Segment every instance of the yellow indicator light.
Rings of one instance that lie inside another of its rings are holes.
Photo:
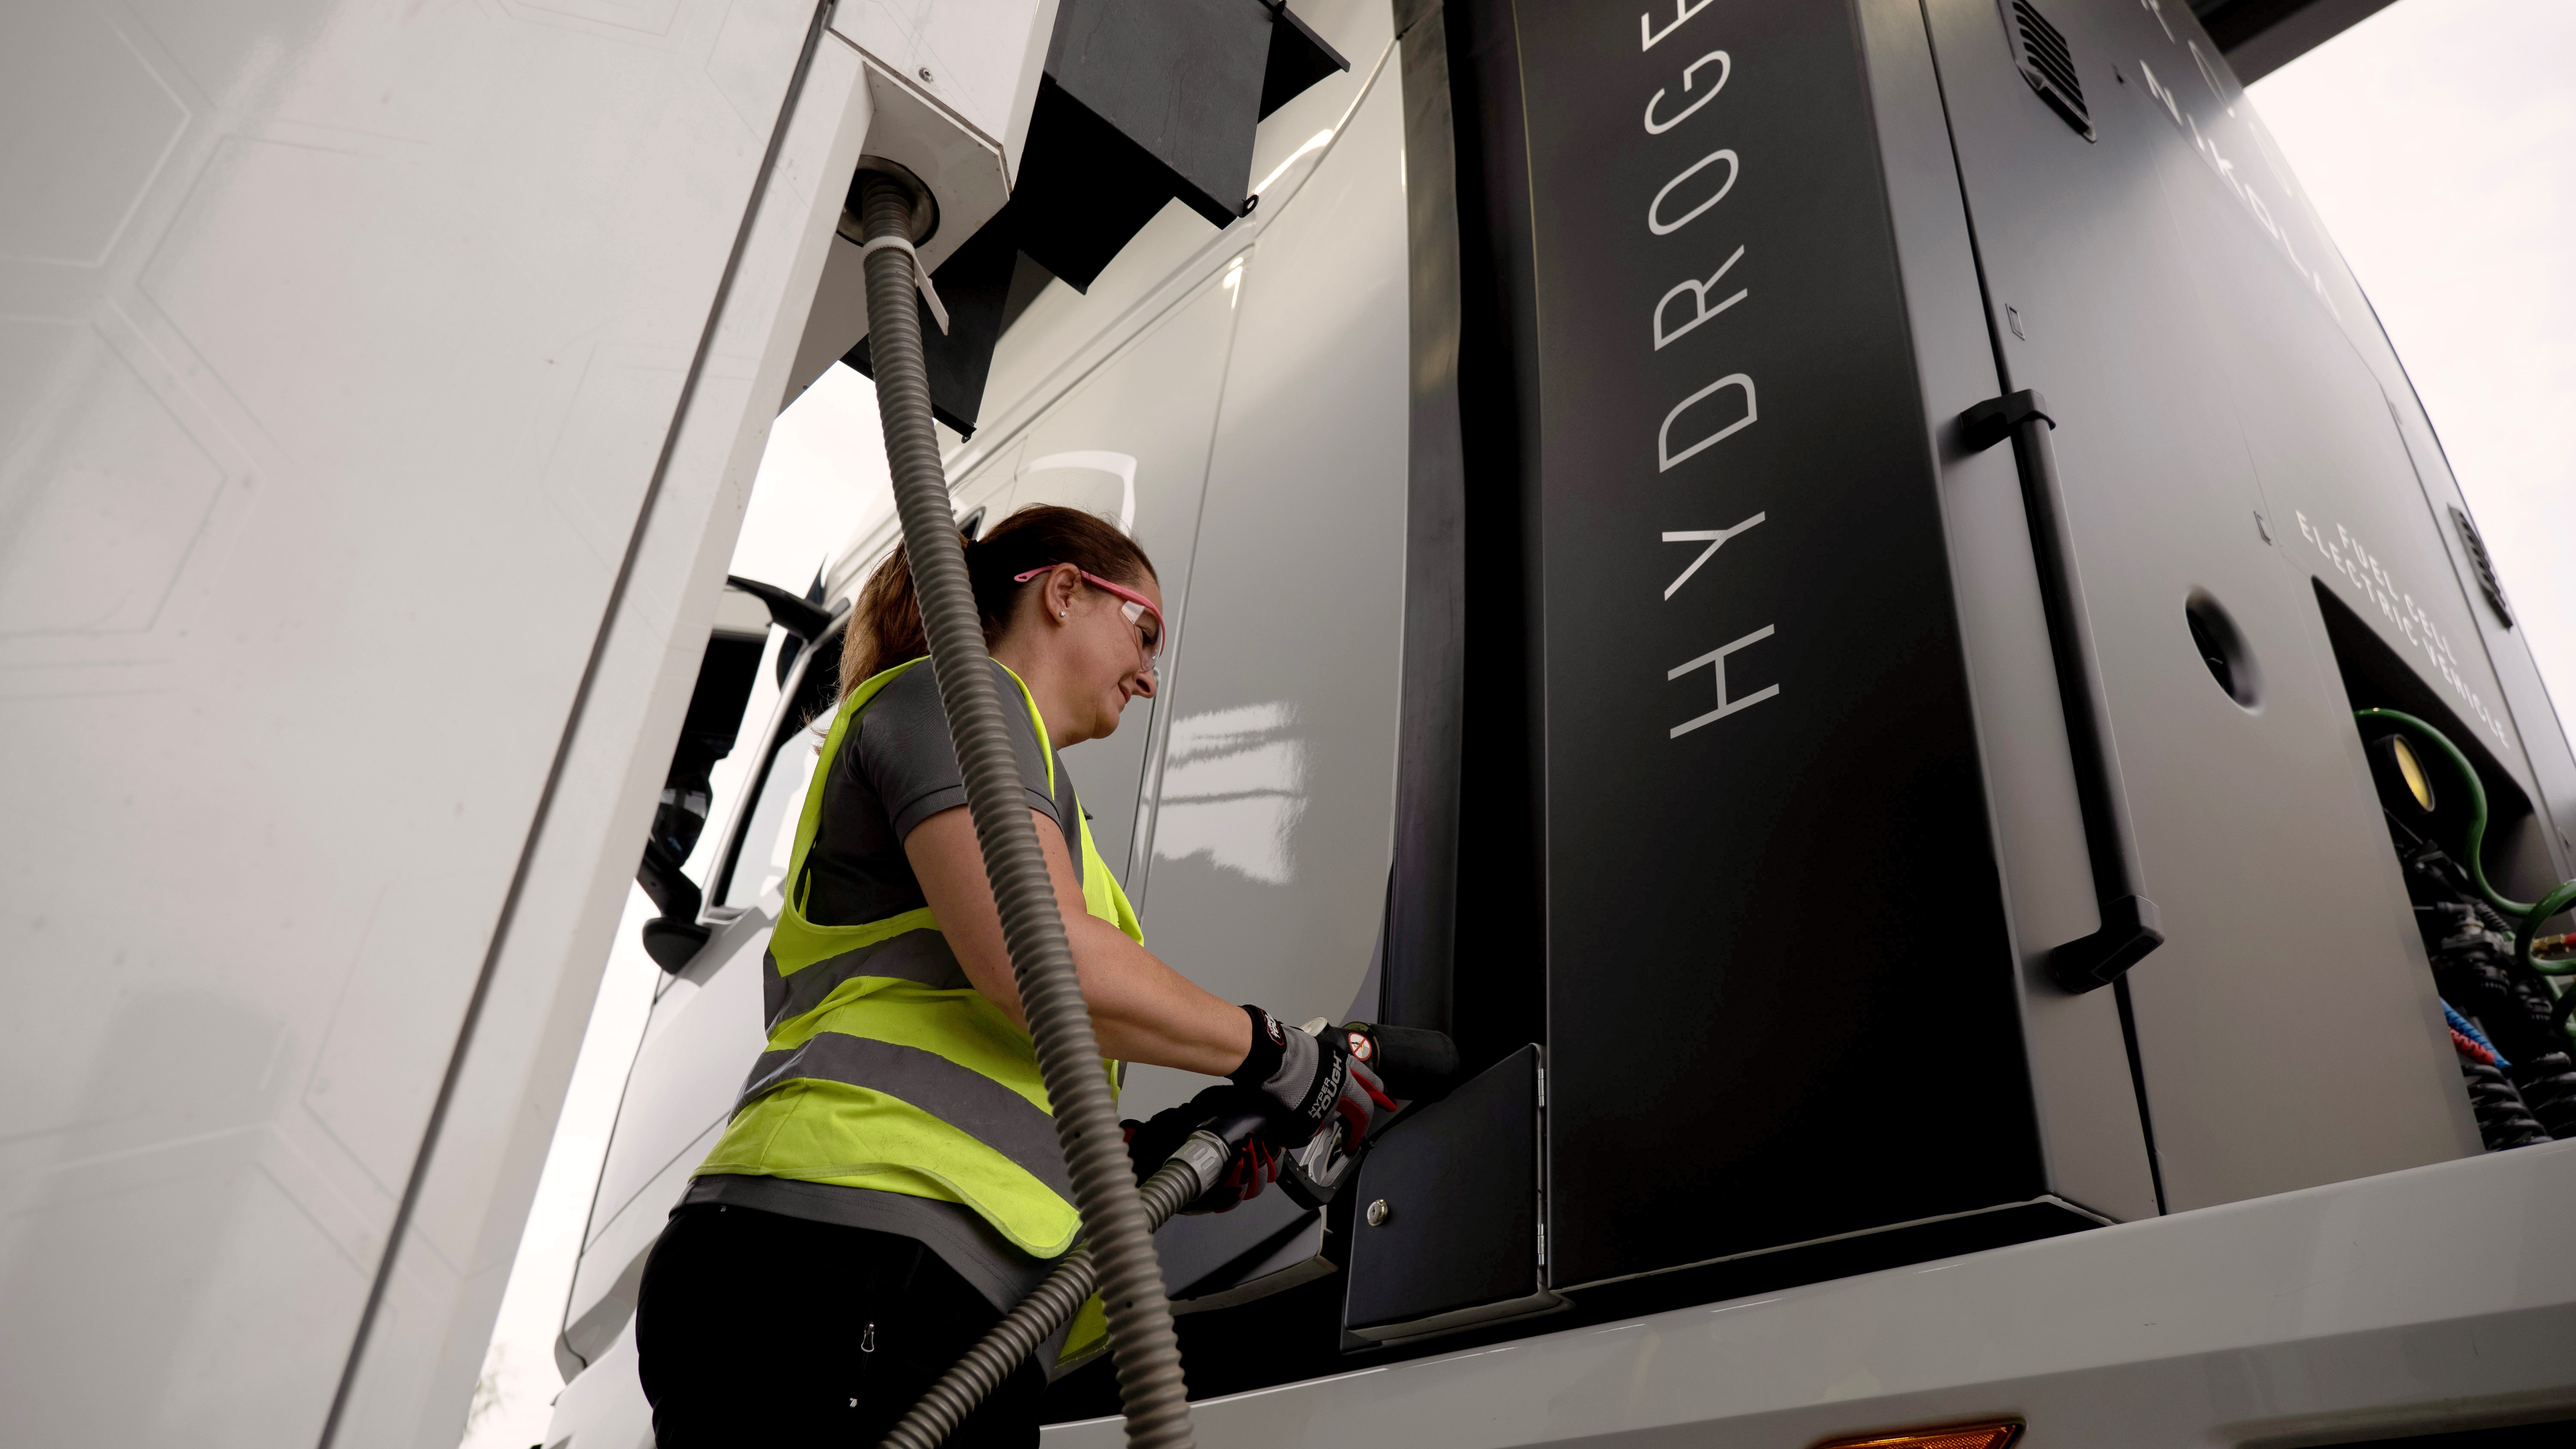
[[[2009,1449],[2024,1427],[2020,1420],[1994,1420],[1984,1422],[1886,1435],[1875,1435],[1838,1439],[1819,1445],[1815,1449]]]
[[[2414,751],[2402,736],[2391,736],[2393,755],[2405,784],[2419,807],[2429,813],[2434,809],[2434,798],[2431,785]]]

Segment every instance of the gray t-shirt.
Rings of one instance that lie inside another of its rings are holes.
[[[880,920],[927,904],[901,843],[924,819],[967,803],[961,772],[931,666],[925,662],[907,671],[872,698],[845,739],[826,782],[821,825],[808,854],[804,914],[817,925],[848,925]],[[1057,824],[1079,880],[1083,868],[1075,793],[1063,760],[1056,760],[1054,793],[1047,793],[1048,767],[1017,684],[1001,664],[991,665],[1028,805]]]
[[[874,696],[846,736],[825,783],[822,817],[806,860],[805,915],[817,925],[852,925],[879,920],[927,905],[902,843],[924,819],[967,803],[962,775],[930,664],[915,666]],[[1020,1251],[973,1210],[960,1205],[873,1189],[756,1176],[712,1175],[695,1179],[683,1203],[721,1203],[912,1237],[924,1243],[1004,1312],[1034,1288],[1055,1264]],[[1016,681],[997,663],[992,668],[1029,806],[1056,823],[1079,877],[1079,803],[1063,760],[1056,760],[1054,793],[1047,791],[1047,763]]]

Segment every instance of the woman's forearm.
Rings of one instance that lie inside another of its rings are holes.
[[[1038,816],[1038,834],[1103,1055],[1116,1059],[1224,1076],[1241,1064],[1250,1050],[1250,1019],[1241,1009],[1200,988],[1109,923],[1089,915],[1062,836],[1052,821]],[[907,837],[904,847],[948,943],[974,987],[1025,1027],[1025,1016],[969,814],[961,807],[928,818]]]
[[[1108,923],[1083,913],[1066,917],[1077,967],[1103,1055],[1118,1060],[1164,1066],[1215,1076],[1225,1076],[1243,1063],[1250,1049],[1251,1020],[1241,1008],[1198,987]]]

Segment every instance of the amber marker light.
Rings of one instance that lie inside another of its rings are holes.
[[[2024,1425],[2020,1420],[1992,1420],[1976,1423],[1889,1434],[1834,1439],[1818,1445],[1814,1449],[2008,1449],[2017,1439]]]

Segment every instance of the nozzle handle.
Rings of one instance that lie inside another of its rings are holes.
[[[1366,1034],[1374,1042],[1369,1064],[1393,1096],[1406,1100],[1439,1098],[1454,1084],[1460,1072],[1460,1058],[1456,1045],[1447,1034],[1434,1030],[1358,1022],[1348,1024],[1344,1030]]]
[[[1261,1113],[1253,1110],[1243,1110],[1220,1115],[1209,1120],[1200,1130],[1214,1135],[1229,1152],[1240,1146],[1264,1125],[1268,1119]]]

